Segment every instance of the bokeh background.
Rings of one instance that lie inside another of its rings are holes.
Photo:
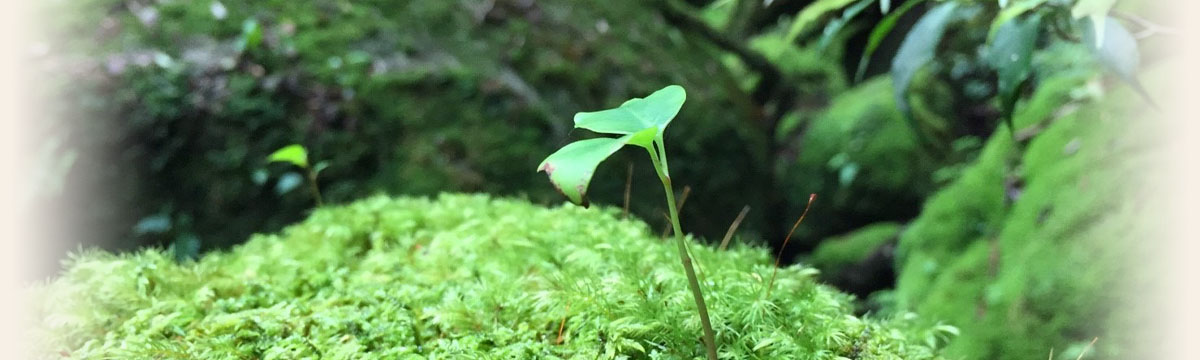
[[[744,206],[751,208],[733,240],[778,248],[813,193],[818,197],[784,252],[784,262],[817,265],[826,281],[860,297],[862,311],[911,310],[964,328],[952,351],[968,358],[1027,358],[1057,347],[1073,358],[1095,337],[1138,326],[1137,310],[1116,290],[1144,282],[1128,258],[1143,255],[1140,240],[1155,237],[1156,226],[1132,194],[1162,150],[1151,139],[1160,124],[1138,117],[1156,110],[1129,81],[1086,46],[1084,31],[1069,18],[1036,33],[1028,83],[1019,88],[1010,132],[1001,80],[988,58],[992,22],[1003,10],[997,1],[962,2],[929,55],[901,99],[912,109],[907,114],[897,102],[893,62],[915,25],[941,2],[897,1],[886,15],[876,1],[534,1],[129,1],[49,1],[37,7],[48,31],[25,51],[35,83],[32,96],[54,102],[46,118],[30,122],[37,140],[31,215],[55,219],[51,253],[60,257],[82,246],[121,252],[147,247],[168,248],[182,260],[235,246],[255,233],[271,233],[302,219],[315,207],[298,169],[265,160],[273,150],[297,142],[329,167],[320,174],[320,189],[328,203],[347,203],[373,194],[432,195],[441,192],[484,192],[553,206],[564,201],[534,167],[558,146],[594,135],[571,127],[572,114],[612,107],[670,84],[684,85],[689,98],[666,139],[677,190],[688,189],[682,215],[685,230],[717,243]],[[594,204],[622,207],[627,172],[632,171],[630,212],[658,229],[666,226],[660,191],[646,159],[631,151],[603,163],[589,191]],[[1138,38],[1136,78],[1151,99],[1162,98],[1174,35],[1153,32],[1159,3],[1120,0],[1110,15]],[[1092,356],[1117,357],[1145,344],[1118,335],[1096,345]],[[887,20],[896,24],[868,55],[874,30]],[[53,277],[59,266],[50,261],[32,276]],[[1038,6],[1071,8],[1083,1],[1046,1]]]

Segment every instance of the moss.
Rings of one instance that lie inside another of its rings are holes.
[[[1011,132],[1001,128],[988,141],[977,162],[963,171],[961,178],[929,198],[921,214],[900,237],[897,264],[899,275],[893,300],[897,309],[917,312],[928,321],[941,320],[960,328],[963,334],[948,345],[947,356],[971,359],[1024,359],[1045,357],[1054,348],[1056,357],[1074,358],[1093,337],[1102,338],[1092,356],[1100,358],[1125,358],[1135,346],[1131,314],[1121,310],[1133,304],[1121,290],[1137,272],[1131,260],[1148,232],[1135,193],[1138,175],[1149,169],[1150,145],[1143,134],[1124,120],[1125,116],[1145,109],[1128,90],[1119,88],[1107,94],[1095,91],[1098,84],[1091,71],[1065,71],[1055,74],[1042,74],[1033,97],[1019,106],[1015,119],[1020,134],[1034,134],[1028,141],[1014,142]]]
[[[896,111],[889,77],[880,77],[855,87],[836,97],[828,109],[809,125],[794,163],[783,165],[782,185],[794,208],[790,213],[799,214],[811,192],[819,195],[814,210],[796,232],[794,239],[816,239],[841,233],[879,221],[901,221],[916,216],[921,200],[936,188],[931,175],[940,165],[941,155],[921,147],[911,125]],[[923,123],[945,123],[942,119],[930,116],[920,116]],[[917,108],[931,108],[918,96]]]
[[[37,289],[40,322],[35,333],[48,351],[41,357],[92,358],[251,358],[274,359],[323,358],[697,358],[703,353],[697,335],[700,329],[673,244],[661,240],[643,223],[619,218],[619,209],[543,208],[517,200],[500,200],[481,195],[441,195],[437,199],[373,197],[343,206],[318,209],[308,220],[273,235],[259,235],[229,251],[210,253],[193,262],[176,264],[167,252],[152,249],[122,256],[90,251],[74,256],[59,279]],[[764,283],[772,271],[772,259],[765,249],[737,245],[725,253],[693,244],[724,358],[834,359],[838,357],[892,359],[936,358],[935,347],[946,328],[913,327],[912,316],[883,320],[852,317],[848,296],[813,281],[814,270],[797,266],[781,269],[770,299],[762,299]]]
[[[865,259],[874,251],[889,241],[895,239],[903,226],[897,223],[879,223],[867,226],[847,234],[826,239],[821,244],[807,259],[807,264],[820,270],[824,273],[832,273],[837,272],[846,266],[857,263]]]

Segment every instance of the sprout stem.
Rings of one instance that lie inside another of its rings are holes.
[[[660,144],[657,155],[652,149],[647,148],[656,171],[663,185],[667,200],[670,217],[680,256],[688,281],[694,299],[700,316],[703,329],[703,337],[708,360],[717,360],[715,337],[710,321],[707,309],[691,259],[686,248],[685,239],[681,228],[670,178],[659,158],[665,158],[665,150]]]

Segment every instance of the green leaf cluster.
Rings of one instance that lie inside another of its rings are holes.
[[[41,349],[36,358],[342,359],[391,358],[691,359],[704,354],[697,337],[700,325],[689,308],[692,301],[672,243],[660,239],[642,222],[621,219],[616,208],[539,207],[520,200],[446,194],[433,199],[373,197],[346,205],[318,208],[310,218],[277,234],[259,235],[227,252],[211,252],[192,262],[176,263],[169,252],[152,249],[122,256],[92,250],[74,255],[59,278],[33,290],[36,309],[32,333]],[[771,298],[762,298],[764,282],[774,269],[767,249],[735,245],[726,251],[691,246],[710,300],[709,304],[724,358],[838,359],[842,358],[933,359],[946,329],[916,326],[911,315],[885,319],[854,317],[849,297],[814,281],[815,270],[798,266],[780,269]]]
[[[589,130],[599,133],[625,135],[618,138],[598,138],[578,141],[567,145],[550,155],[538,165],[538,171],[546,172],[557,189],[575,203],[587,206],[586,191],[598,164],[627,144],[641,146],[656,155],[656,165],[661,162],[665,175],[667,163],[664,152],[663,136],[666,128],[678,113],[686,97],[686,91],[679,85],[670,85],[643,98],[632,98],[616,108],[595,112],[584,112],[576,114],[574,118],[575,127]]]

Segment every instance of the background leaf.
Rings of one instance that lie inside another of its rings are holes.
[[[1002,8],[994,19],[989,29],[988,37],[989,41],[994,39],[1001,26],[1013,19],[1033,9],[1048,1],[1046,0],[1020,0],[1009,6],[1002,5]]]
[[[907,117],[911,119],[911,112],[907,100],[906,93],[912,79],[918,70],[931,60],[944,32],[946,26],[957,6],[956,2],[947,2],[932,9],[919,20],[905,38],[892,63],[891,73],[893,78],[894,93],[897,105],[902,113]]]
[[[1018,95],[1021,84],[1025,82],[1032,70],[1031,66],[1032,54],[1038,37],[1041,18],[1038,14],[1025,18],[1017,18],[1002,25],[998,31],[994,40],[988,48],[987,57],[988,64],[997,72],[998,91],[1005,119],[1012,131],[1011,117]]]
[[[845,9],[840,17],[832,20],[827,24],[818,43],[818,49],[822,50],[826,49],[836,35],[855,17],[862,13],[874,0],[861,0],[861,1]]]
[[[872,31],[869,37],[868,42],[858,66],[855,76],[855,82],[861,81],[869,64],[871,57],[897,23],[898,19],[918,4],[922,3],[925,0],[910,0],[904,4],[894,12],[890,13],[880,21]]]
[[[1134,88],[1148,103],[1157,106],[1138,79],[1136,75],[1140,66],[1140,54],[1137,40],[1117,19],[1109,19],[1098,22],[1085,20],[1083,36],[1084,41],[1098,61],[1124,81]],[[1100,35],[1105,33],[1103,40],[1099,40]],[[1095,30],[1102,27],[1103,30]]]
[[[648,128],[654,127],[658,129],[658,134],[662,133],[670,122],[677,114],[686,98],[686,94],[683,88],[677,85],[671,85],[659,90],[644,98],[635,98],[627,101],[616,108],[595,112],[585,112],[577,113],[574,118],[575,127],[582,128],[601,133],[626,135],[636,133]]]
[[[1105,40],[1105,34],[1108,28],[1105,24],[1108,13],[1117,0],[1078,0],[1072,8],[1071,12],[1073,17],[1077,19],[1086,17],[1091,20],[1091,23],[1097,24],[1096,28],[1099,29],[1090,43],[1097,47],[1101,47]]]
[[[268,162],[287,162],[303,168],[308,168],[308,159],[306,150],[302,145],[296,144],[283,147],[277,150],[268,157]]]
[[[843,8],[854,2],[856,0],[819,0],[803,8],[792,23],[785,38],[787,43],[791,43],[800,35],[809,28],[809,26],[825,15]]]

